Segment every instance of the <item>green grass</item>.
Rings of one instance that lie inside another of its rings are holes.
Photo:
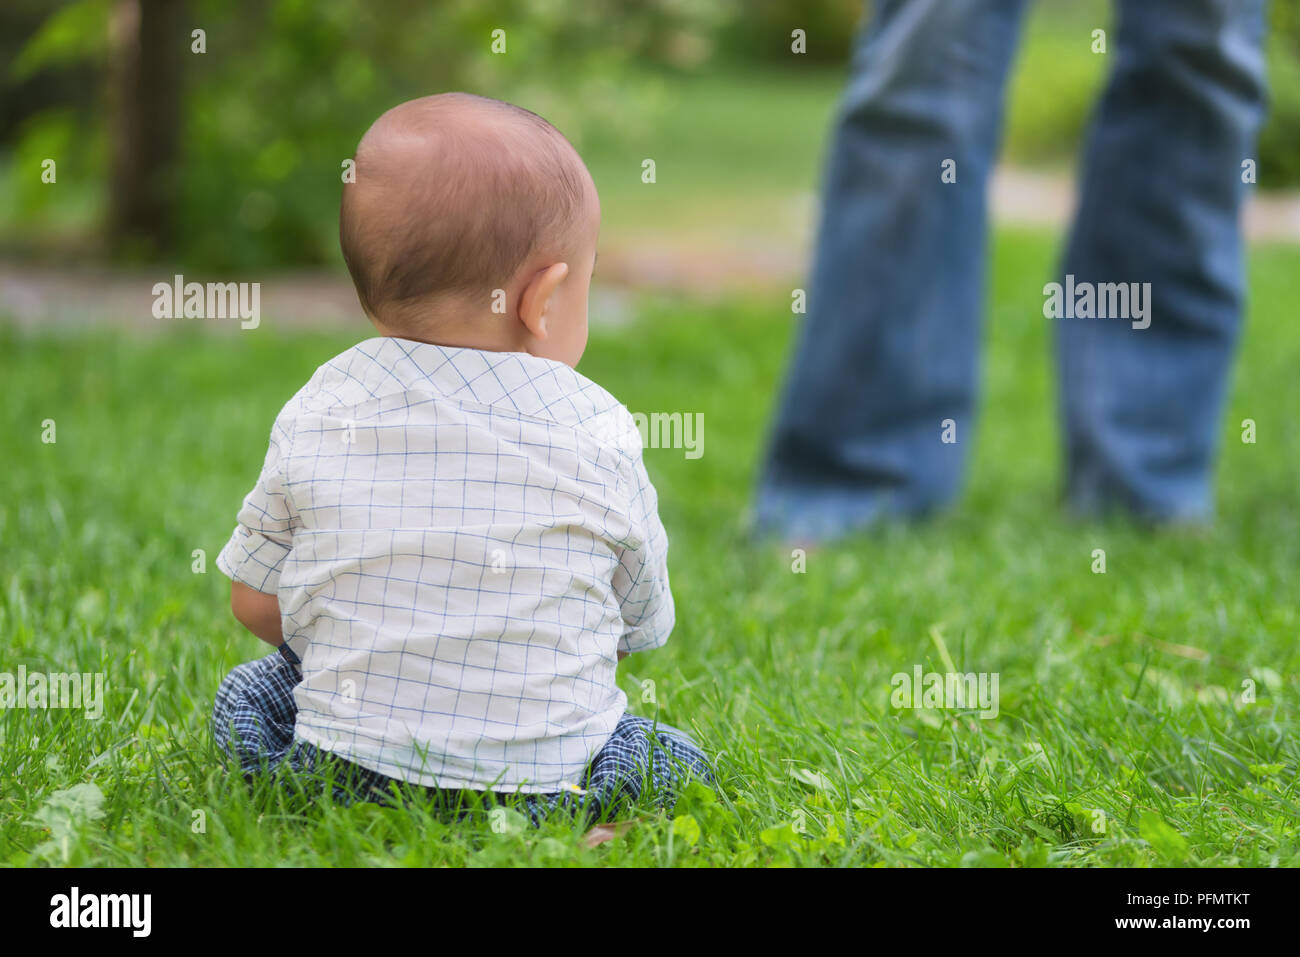
[[[642,126],[614,134],[589,136],[578,144],[602,196],[602,237],[613,238],[625,231],[668,230],[677,235],[724,224],[728,230],[742,235],[756,230],[780,236],[788,232],[794,202],[814,188],[833,113],[848,71],[820,69],[803,72],[790,71],[745,74],[719,72],[657,80],[651,88],[658,92]],[[656,182],[652,187],[642,182],[642,160],[654,159]]]
[[[917,528],[887,530],[810,554],[804,574],[793,574],[788,551],[749,544],[743,526],[755,465],[792,332],[787,298],[704,307],[647,302],[632,326],[596,332],[581,370],[611,387],[633,411],[703,411],[706,424],[702,459],[663,449],[646,453],[669,531],[678,626],[667,648],[624,661],[620,680],[641,714],[641,681],[654,680],[662,718],[693,730],[720,759],[723,786],[715,802],[696,791],[676,811],[682,822],[648,812],[626,838],[586,851],[571,827],[497,833],[485,824],[447,822],[426,811],[300,804],[262,789],[252,794],[218,768],[205,730],[214,690],[227,669],[266,650],[229,617],[226,580],[212,567],[242,496],[256,476],[274,413],[318,364],[356,340],[327,335],[276,336],[273,316],[257,332],[136,339],[102,333],[60,339],[0,333],[0,372],[6,387],[0,450],[0,669],[106,671],[107,713],[97,722],[73,712],[8,711],[0,715],[0,862],[111,865],[519,864],[1189,865],[1298,864],[1297,619],[1293,588],[1300,538],[1295,476],[1300,332],[1290,320],[1300,251],[1262,248],[1253,254],[1251,320],[1223,433],[1219,524],[1201,537],[1066,521],[1056,508],[1056,439],[1041,286],[1052,265],[1052,246],[1037,235],[1001,235],[997,244],[982,420],[968,494],[952,514]],[[1000,674],[1000,716],[890,708],[893,673],[946,670],[943,647],[958,670]],[[1258,444],[1241,443],[1239,422],[1256,419]],[[43,419],[57,420],[57,444],[38,441]],[[1093,548],[1107,550],[1107,574],[1091,574]],[[195,548],[207,550],[206,575],[190,570]],[[1240,700],[1249,678],[1257,700]]]

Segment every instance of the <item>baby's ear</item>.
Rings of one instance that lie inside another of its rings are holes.
[[[546,319],[552,297],[569,272],[567,263],[560,262],[547,267],[534,273],[520,295],[518,310],[519,319],[532,335],[539,340],[543,340],[547,337]]]

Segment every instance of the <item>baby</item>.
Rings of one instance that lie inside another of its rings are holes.
[[[231,579],[234,617],[279,651],[233,669],[216,694],[213,735],[243,771],[333,769],[345,797],[382,798],[396,781],[456,796],[465,791],[515,794],[535,820],[559,804],[599,818],[643,795],[667,806],[690,776],[712,781],[706,757],[684,732],[630,714],[615,669],[626,654],[662,646],[675,622],[666,564],[667,541],[630,414],[609,393],[574,370],[588,342],[588,288],[595,262],[601,208],[592,178],[574,148],[545,119],[507,103],[454,92],[403,103],[379,117],[357,146],[354,182],[343,186],[340,243],[362,307],[378,333],[324,364],[285,406],[274,423],[265,464],[216,563]]]

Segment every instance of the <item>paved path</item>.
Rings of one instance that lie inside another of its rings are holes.
[[[647,290],[681,292],[706,301],[740,291],[790,287],[804,277],[815,213],[815,199],[809,196],[795,217],[789,235],[738,234],[721,223],[715,230],[695,223],[689,238],[667,233],[625,234],[602,243],[600,268],[591,309],[594,323],[616,324],[630,318],[632,293]],[[72,269],[0,262],[0,315],[12,315],[22,327],[79,326],[89,324],[123,325],[154,332],[179,322],[204,322],[234,330],[240,327],[234,320],[159,320],[152,317],[153,284],[173,278],[158,271],[126,271],[103,268]],[[186,277],[199,280],[260,281],[260,305],[264,323],[276,326],[338,327],[363,323],[351,284],[343,272],[280,272],[269,276]],[[1074,206],[1073,185],[1068,175],[1000,167],[990,187],[993,218],[1001,224],[1063,228]],[[1259,195],[1246,210],[1245,227],[1250,240],[1300,243],[1300,193]]]

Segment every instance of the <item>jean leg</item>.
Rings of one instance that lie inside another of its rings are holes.
[[[850,80],[832,137],[806,318],[772,433],[756,500],[758,528],[792,537],[828,538],[888,514],[915,514],[951,500],[959,488],[974,410],[986,229],[985,186],[1000,139],[1004,80],[1018,37],[1024,0],[882,0],[871,24],[858,35]],[[944,160],[955,160],[956,182],[942,181]],[[956,443],[942,441],[945,419],[956,423]]]
[[[1201,521],[1213,514],[1211,476],[1216,440],[1242,310],[1243,270],[1239,215],[1245,192],[1241,165],[1253,152],[1265,105],[1264,0],[1121,0],[1113,71],[1088,137],[1078,213],[1062,270],[1077,283],[1151,283],[1146,329],[1117,318],[1058,319],[1056,333],[1069,502],[1077,510],[1087,514],[1118,507],[1154,520]]]

